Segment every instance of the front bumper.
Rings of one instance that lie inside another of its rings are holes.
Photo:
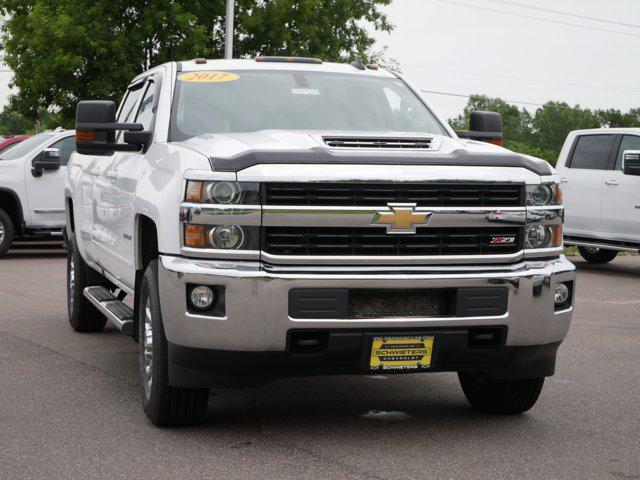
[[[540,346],[560,343],[566,335],[571,321],[572,307],[559,311],[554,310],[553,294],[556,282],[575,281],[574,266],[562,256],[551,260],[528,261],[509,266],[443,267],[421,268],[402,273],[382,269],[378,271],[370,269],[337,270],[298,267],[287,271],[266,270],[260,262],[203,260],[163,255],[159,265],[159,282],[161,306],[166,337],[177,359],[177,352],[211,350],[220,352],[254,354],[260,356],[286,352],[288,333],[295,330],[350,331],[429,331],[441,329],[466,329],[470,327],[493,326],[506,326],[506,336],[500,348]],[[395,318],[373,319],[296,319],[289,317],[289,290],[302,288],[430,289],[501,286],[508,288],[508,309],[505,315],[478,317]],[[225,315],[216,317],[188,313],[186,284],[203,284],[225,287]]]

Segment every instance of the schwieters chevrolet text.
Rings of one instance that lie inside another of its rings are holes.
[[[133,79],[118,108],[112,101],[88,101],[77,104],[76,152],[69,163],[66,191],[67,230],[70,246],[68,265],[68,305],[70,325],[79,332],[100,331],[108,320],[139,342],[139,365],[144,411],[157,426],[199,422],[206,413],[209,388],[257,384],[279,377],[324,374],[386,374],[445,371],[458,372],[463,392],[473,406],[491,413],[518,413],[528,410],[538,399],[545,377],[554,374],[556,353],[570,326],[574,293],[574,267],[562,256],[562,199],[557,176],[547,162],[501,149],[501,118],[491,112],[474,112],[470,131],[455,133],[400,76],[360,62],[331,64],[308,58],[259,57],[253,60],[195,60],[161,65]]]

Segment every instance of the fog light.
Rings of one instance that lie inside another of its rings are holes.
[[[209,241],[212,247],[219,249],[230,249],[239,248],[243,241],[244,235],[241,227],[233,225],[219,225],[211,229],[209,233]]]
[[[563,283],[556,283],[555,289],[554,300],[556,305],[563,305],[568,301],[569,297],[570,291],[567,285]]]
[[[189,299],[191,304],[195,309],[200,310],[207,310],[213,306],[215,299],[215,295],[212,289],[207,286],[201,285],[192,288],[189,295]]]

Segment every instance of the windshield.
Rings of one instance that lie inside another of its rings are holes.
[[[31,137],[0,153],[0,160],[14,160],[20,158],[29,153],[29,152],[42,145],[55,136],[55,134],[49,133],[42,133]]]
[[[250,132],[268,129],[367,132],[409,132],[446,135],[446,131],[419,98],[400,79],[369,76],[316,72],[286,71],[235,71],[231,72],[187,72],[178,75],[171,125],[171,141],[181,141],[202,134],[213,133]]]

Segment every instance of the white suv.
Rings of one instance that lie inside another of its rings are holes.
[[[640,150],[640,128],[617,128],[573,131],[568,135],[556,166],[563,185],[566,220],[564,235],[565,244],[578,246],[581,254],[588,262],[603,263],[611,261],[619,251],[640,251],[640,173],[635,160],[631,159],[633,151]],[[628,158],[625,164],[625,151]]]
[[[6,253],[11,246],[15,237],[38,235],[62,235],[62,229],[65,224],[64,189],[66,174],[66,166],[72,153],[75,149],[75,131],[57,129],[38,134],[25,140],[0,154],[0,256]]]

